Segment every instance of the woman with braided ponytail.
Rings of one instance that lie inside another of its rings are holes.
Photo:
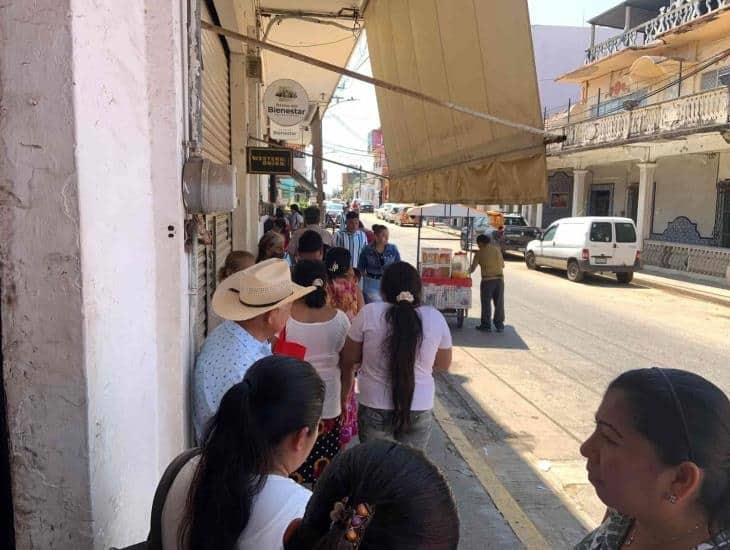
[[[446,481],[437,468],[419,450],[382,439],[356,446],[338,455],[318,482],[302,520],[293,526],[285,535],[285,550],[456,550],[459,542],[459,519],[453,497]]]
[[[353,321],[343,352],[343,370],[349,373],[355,364],[361,363],[358,377],[359,395],[358,421],[361,441],[365,442],[374,439],[388,439],[398,441],[424,450],[430,437],[435,387],[433,371],[446,371],[451,364],[452,342],[450,331],[442,314],[433,307],[421,305],[422,284],[417,270],[406,262],[396,262],[386,267],[381,282],[381,293],[384,301],[367,304]],[[351,379],[342,383],[351,385]]]

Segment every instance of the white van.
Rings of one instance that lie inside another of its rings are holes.
[[[586,273],[615,273],[620,283],[627,284],[632,282],[634,271],[640,268],[640,249],[634,221],[628,218],[610,217],[578,217],[561,219],[550,225],[540,238],[527,244],[525,255],[526,266],[531,270],[542,266],[566,269],[569,281],[580,282]]]

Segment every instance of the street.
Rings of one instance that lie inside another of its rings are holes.
[[[520,254],[508,258],[505,270],[507,327],[503,334],[484,334],[473,329],[479,318],[478,272],[474,276],[473,305],[463,329],[454,329],[454,360],[449,375],[438,376],[438,398],[458,428],[465,435],[471,450],[463,457],[474,472],[486,467],[502,485],[551,548],[568,548],[599,523],[605,511],[588,483],[584,463],[578,448],[593,430],[595,412],[609,382],[626,370],[657,365],[694,371],[719,385],[724,391],[730,391],[730,373],[726,368],[730,354],[730,308],[636,284],[619,286],[614,279],[594,277],[582,284],[570,283],[560,271],[527,271]],[[404,260],[415,263],[417,229],[389,225],[391,242],[398,246]],[[445,233],[423,228],[423,237],[446,238]],[[448,246],[457,250],[459,242],[425,242],[426,246]],[[514,530],[514,510],[500,510]],[[475,540],[465,540],[462,548],[484,548]],[[375,216],[363,215],[367,227],[375,223]],[[457,501],[463,496],[455,489]]]

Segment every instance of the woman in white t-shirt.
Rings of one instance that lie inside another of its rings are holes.
[[[452,353],[452,341],[450,331],[442,314],[432,306],[421,306],[422,285],[419,274],[413,266],[404,262],[397,262],[387,267],[381,280],[381,291],[384,301],[366,305],[353,321],[343,352],[343,371],[349,374],[357,363],[361,363],[358,376],[359,400],[358,417],[361,442],[373,439],[386,439],[395,440],[424,450],[430,437],[435,387],[432,371],[449,370]],[[351,375],[344,383],[343,391],[348,390],[352,380]]]
[[[177,475],[166,500],[162,521],[164,550],[192,549],[199,550],[243,550],[282,549],[285,532],[296,518],[301,518],[312,493],[288,477],[305,461],[315,443],[325,395],[324,384],[313,367],[307,363],[288,357],[270,356],[257,361],[247,371],[242,382],[235,385],[225,394],[204,438],[201,454],[191,460]]]
[[[325,384],[325,397],[322,415],[322,424],[318,438],[312,451],[306,461],[292,476],[299,483],[315,483],[323,471],[340,450],[340,433],[342,404],[342,372],[340,368],[340,355],[350,328],[350,321],[345,313],[329,305],[326,286],[327,276],[327,267],[322,261],[300,260],[294,267],[292,279],[295,283],[308,287],[316,287],[314,291],[292,304],[291,316],[286,326],[286,341],[300,344],[306,348],[305,360],[315,368]]]

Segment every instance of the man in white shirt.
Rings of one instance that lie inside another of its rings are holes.
[[[356,268],[358,264],[359,257],[362,250],[368,243],[366,234],[358,228],[360,222],[358,212],[354,211],[349,211],[345,217],[345,225],[340,231],[335,234],[335,246],[348,249],[351,255],[351,267]]]
[[[304,219],[297,204],[292,204],[290,207],[291,213],[289,217],[289,223],[291,231],[293,232],[300,228],[304,224]]]

